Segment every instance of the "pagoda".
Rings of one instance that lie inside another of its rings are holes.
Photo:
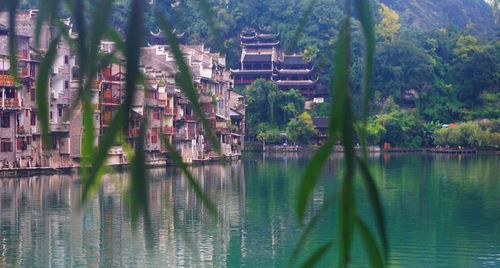
[[[280,46],[280,42],[276,34],[264,32],[258,32],[253,29],[244,29],[240,35],[241,52],[240,65],[238,70],[231,70],[231,73],[234,85],[242,87],[249,85],[257,79],[264,79],[275,83],[283,90],[298,89],[307,100],[312,100],[315,96],[317,81],[315,78],[311,61],[304,58],[303,54],[298,54],[288,55],[283,52]]]

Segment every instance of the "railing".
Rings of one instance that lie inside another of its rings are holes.
[[[216,129],[222,129],[220,130],[224,129],[227,129],[227,124],[228,126],[227,122],[216,122]]]
[[[0,86],[9,87],[13,87],[15,85],[14,82],[14,77],[10,75],[0,75]]]
[[[139,134],[139,128],[130,128],[129,131],[129,137],[137,137]]]
[[[69,132],[69,128],[70,124],[68,123],[50,123],[50,131],[53,132]]]
[[[20,135],[28,134],[28,131],[23,127],[25,126],[18,126],[17,129],[17,134],[22,134]]]
[[[195,121],[195,119],[193,115],[191,115],[185,114],[184,117],[185,120],[190,121]]]
[[[162,99],[158,99],[157,102],[158,100],[158,105],[161,106],[166,106],[166,100]]]
[[[150,98],[146,98],[146,104],[150,106],[158,106],[158,104],[157,99]]]
[[[20,59],[28,59],[28,50],[22,50],[18,51],[17,57]]]
[[[10,107],[19,108],[20,106],[20,100],[17,98],[0,98],[0,105],[3,107]]]
[[[174,115],[175,113],[175,112],[174,108],[170,107],[165,107],[164,114],[167,115]]]
[[[176,133],[176,129],[173,127],[165,126],[163,129],[163,133],[166,134],[174,134]]]
[[[235,80],[234,83],[235,85],[250,84],[255,80]]]
[[[103,104],[121,104],[121,98],[119,97],[103,97]]]
[[[25,67],[22,67],[21,70],[21,76],[25,77],[28,76],[29,76],[29,68]]]

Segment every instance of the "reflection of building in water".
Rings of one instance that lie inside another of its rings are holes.
[[[33,265],[45,267],[52,266],[68,267],[73,266],[107,267],[114,266],[149,266],[160,263],[164,263],[174,266],[199,266],[200,262],[212,266],[224,266],[232,234],[231,226],[241,226],[244,208],[245,184],[242,166],[238,161],[228,165],[213,165],[192,168],[194,175],[217,207],[222,219],[218,221],[214,220],[189,185],[186,177],[177,170],[151,170],[149,194],[150,215],[149,222],[140,217],[133,225],[128,204],[125,197],[129,175],[121,174],[111,174],[105,176],[103,185],[80,214],[81,184],[74,178],[64,175],[35,177],[19,179],[0,179],[0,267]]]

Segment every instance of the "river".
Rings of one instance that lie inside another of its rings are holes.
[[[193,167],[192,171],[217,206],[221,219],[215,220],[189,187],[186,177],[174,168],[149,169],[149,219],[131,217],[126,191],[129,176],[124,173],[110,173],[105,175],[102,187],[88,203],[81,207],[80,196],[82,187],[77,176],[61,175],[0,179],[0,267],[287,267],[292,252],[303,230],[296,220],[295,208],[295,196],[301,172],[308,158],[297,154],[247,154],[238,162]],[[385,206],[390,245],[390,267],[500,267],[500,157],[492,155],[467,156],[416,154],[386,154],[372,157],[370,161]],[[326,199],[337,194],[343,161],[341,155],[333,155],[326,166],[315,192],[306,218],[321,208]],[[305,244],[298,262],[323,243],[336,236],[336,206],[332,207],[324,216]],[[364,188],[357,185],[357,208],[373,227],[373,221],[369,205],[364,197]],[[352,267],[366,267],[366,258],[356,237],[352,261]],[[337,249],[335,246],[322,261],[321,266],[336,264]]]

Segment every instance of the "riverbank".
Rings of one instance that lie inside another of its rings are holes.
[[[451,147],[423,147],[419,148],[401,147],[382,148],[378,146],[369,146],[367,149],[369,153],[424,153],[447,154],[500,154],[500,150],[488,149],[467,148],[457,147],[459,148]],[[244,152],[294,152],[313,151],[317,150],[320,146],[316,145],[301,146],[297,145],[265,145],[261,142],[247,142]],[[344,152],[343,148],[340,144],[333,147],[333,152]],[[362,150],[360,146],[355,146],[355,150],[358,152]]]
[[[0,177],[25,177],[41,175],[67,174],[71,174],[77,172],[81,169],[81,165],[72,165],[74,166],[60,167],[38,167],[16,168],[0,168]],[[192,159],[192,161],[185,163],[189,165],[196,166],[203,165],[212,163],[229,162],[241,159],[241,154],[232,154],[234,155],[222,156],[212,156],[208,158],[202,159]],[[145,166],[152,168],[165,167],[173,167],[177,166],[174,162],[169,159],[161,159],[159,160],[147,161]],[[108,164],[107,167],[116,170],[121,171],[125,170],[130,167],[130,163],[121,163],[117,164]]]

